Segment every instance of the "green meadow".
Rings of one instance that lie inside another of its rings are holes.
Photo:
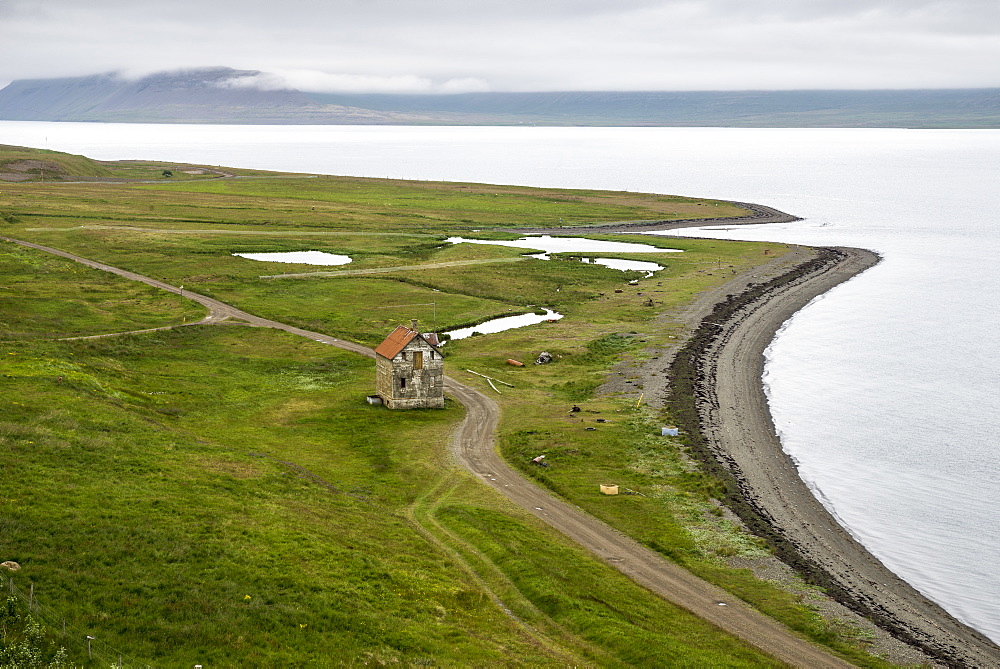
[[[33,586],[46,648],[64,646],[74,665],[231,666],[377,665],[779,667],[779,663],[644,590],[454,467],[445,447],[464,410],[451,399],[444,410],[392,411],[363,402],[375,386],[372,361],[299,337],[231,322],[93,339],[66,338],[193,323],[206,313],[191,301],[5,241],[0,251],[0,559],[19,562],[21,571],[4,572],[23,593]],[[163,177],[199,167],[163,163],[101,164],[63,159],[64,177],[0,185],[0,235],[37,242],[167,281],[265,317],[373,346],[397,325],[418,317],[424,329],[444,330],[545,307],[564,313],[562,320],[446,344],[446,373],[493,394],[471,370],[504,379],[499,447],[509,462],[554,492],[860,665],[882,666],[851,633],[828,624],[803,600],[726,563],[727,557],[764,555],[767,549],[728,520],[716,503],[720,484],[695,469],[680,440],[658,436],[663,416],[628,395],[598,395],[612,365],[678,335],[653,319],[784,247],[749,243],[640,237],[638,241],[684,252],[626,255],[665,266],[651,278],[585,263],[568,253],[547,261],[522,258],[520,249],[444,242],[448,236],[511,238],[503,228],[740,214],[732,205],[683,197],[239,172],[245,179]],[[252,261],[232,253],[314,249],[352,256],[352,264],[331,268]],[[73,182],[72,175],[101,168],[104,178],[142,179],[156,183]],[[9,646],[25,635],[14,609],[0,624]],[[642,495],[602,496],[597,485],[613,481]],[[290,278],[261,278],[316,270],[376,272]],[[556,357],[548,366],[529,364],[544,349]],[[531,467],[529,460],[544,452],[551,467]]]

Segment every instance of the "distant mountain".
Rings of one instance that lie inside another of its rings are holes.
[[[265,90],[235,83],[250,81],[258,72],[218,67],[156,74],[132,81],[113,74],[71,78],[16,81],[0,91],[0,120],[142,122],[316,124],[394,124],[650,126],[999,128],[1000,126],[1000,89],[835,91],[602,92],[477,93],[438,95],[418,94],[337,94],[309,93],[291,89]]]
[[[232,83],[261,73],[218,67],[153,74],[136,80],[129,80],[113,73],[71,78],[19,80],[0,90],[0,120],[135,122],[236,123],[321,123],[392,122],[393,114],[346,109],[327,103],[319,103],[297,90],[269,90],[237,85]]]

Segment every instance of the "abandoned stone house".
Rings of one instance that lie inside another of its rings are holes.
[[[444,408],[443,362],[436,334],[421,334],[417,327],[417,321],[413,320],[410,328],[400,325],[376,348],[376,393],[384,405],[394,409],[425,408]]]

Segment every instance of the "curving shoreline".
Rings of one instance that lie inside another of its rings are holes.
[[[832,248],[818,250],[814,258],[763,284],[750,284],[744,291],[717,304],[673,360],[670,369],[670,403],[676,420],[691,435],[692,449],[706,467],[729,483],[728,505],[755,532],[770,543],[780,558],[813,582],[824,587],[833,598],[870,619],[896,637],[948,666],[995,666],[1000,664],[1000,649],[985,636],[963,624],[887,569],[842,527],[808,489],[776,435],[762,383],[764,352],[783,323],[812,299],[875,265],[880,257],[862,249]]]
[[[773,262],[779,275],[759,285],[742,276],[698,298],[687,313],[675,318],[692,328],[692,334],[679,350],[661,350],[661,358],[673,358],[668,369],[639,368],[644,387],[671,405],[676,422],[691,436],[692,450],[705,467],[729,483],[728,505],[754,533],[766,539],[780,559],[812,582],[824,587],[833,599],[871,620],[894,637],[948,666],[967,667],[1000,666],[1000,648],[982,634],[959,621],[884,566],[843,528],[809,490],[777,437],[762,383],[765,350],[788,319],[813,299],[875,265],[881,258],[872,251],[848,248],[816,248],[811,258],[795,252],[791,263]],[[803,219],[766,206],[732,201],[752,213],[736,219],[702,219],[624,222],[572,228],[517,230],[508,231],[570,235],[583,232],[635,233],[711,225],[731,226],[791,222]],[[610,383],[603,390],[615,391]]]

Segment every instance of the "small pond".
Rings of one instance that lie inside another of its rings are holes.
[[[545,254],[552,253],[568,252],[593,253],[660,253],[683,252],[678,249],[661,248],[646,244],[596,240],[576,237],[554,237],[547,235],[528,236],[515,240],[492,240],[470,239],[459,237],[450,237],[445,241],[452,243],[468,243],[505,246],[509,247],[542,250]]]
[[[498,318],[470,327],[453,330],[443,333],[450,335],[451,340],[457,340],[469,337],[475,332],[482,334],[495,333],[548,321],[562,319],[563,315],[554,311],[545,309],[545,314],[536,314],[532,313]]]
[[[452,243],[467,243],[495,245],[544,251],[542,253],[528,254],[529,257],[544,260],[550,260],[550,253],[572,252],[579,253],[678,253],[683,251],[677,249],[661,248],[646,244],[596,240],[581,238],[554,237],[547,235],[523,237],[514,241],[481,240],[458,237],[450,237],[445,241]],[[658,264],[651,262],[595,257],[585,257],[580,260],[586,263],[597,264],[623,271],[643,271],[649,278],[654,272],[664,269]]]
[[[231,255],[254,260],[260,261],[327,266],[345,265],[353,261],[349,256],[333,254],[319,251],[299,251],[293,252],[247,253],[235,253]]]
[[[661,265],[651,262],[628,260],[608,258],[587,258],[585,257],[580,260],[585,263],[598,264],[614,269],[625,271],[641,271],[647,273],[644,275],[648,278],[655,272],[664,269]]]

